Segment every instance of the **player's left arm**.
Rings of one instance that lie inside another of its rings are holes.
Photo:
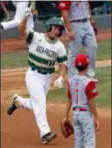
[[[65,116],[65,120],[68,120],[69,119],[69,115],[71,108],[72,104],[71,93],[69,83],[68,84],[68,89],[67,94],[68,100],[66,105]]]
[[[57,47],[58,49],[57,61],[59,64],[59,75],[58,79],[56,79],[54,83],[55,87],[60,88],[62,88],[63,87],[64,77],[66,73],[67,69],[66,66],[67,60],[67,56],[65,48],[63,44],[62,43],[57,45],[59,46]]]
[[[67,65],[66,67],[67,63],[67,55],[66,50],[64,45],[62,43],[62,47],[61,45],[60,49],[58,53],[58,57],[57,60],[59,64],[59,74],[61,78],[62,76],[62,79],[65,75],[67,71]]]
[[[98,95],[98,91],[94,82],[92,81],[90,81],[86,87],[86,94],[88,98],[88,102],[90,107],[90,109],[94,116],[95,126],[96,126],[96,130],[99,130],[99,120],[97,108],[94,100],[97,95]]]
[[[66,73],[67,70],[66,65],[65,63],[60,63],[59,66],[59,71],[60,75],[59,73],[60,77],[64,77]]]

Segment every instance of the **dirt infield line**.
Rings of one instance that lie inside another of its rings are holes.
[[[26,68],[11,69],[5,70],[1,70],[1,76],[5,76],[16,75],[20,75],[25,73],[28,68],[29,67],[24,67]],[[102,61],[97,61],[96,63],[96,67],[104,67],[111,66],[111,62],[112,62],[111,60],[104,60]],[[56,71],[58,69],[57,65],[56,67]]]

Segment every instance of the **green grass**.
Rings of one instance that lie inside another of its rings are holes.
[[[98,92],[99,90],[99,95],[96,99],[96,104],[100,107],[109,107],[110,109],[111,105],[111,68],[109,67],[105,68],[97,68],[97,74],[96,74],[98,79],[99,79],[100,82],[97,84]],[[66,95],[67,91],[64,87],[64,89],[61,89],[50,91],[48,95],[48,100],[51,101],[60,101],[65,102],[67,101],[67,97]]]
[[[112,48],[111,44],[111,40],[106,40],[106,41],[98,43],[97,55],[96,59],[99,60],[106,60],[111,59],[111,46]],[[80,50],[80,52],[84,52],[85,54],[85,50]],[[67,52],[68,54],[69,45],[67,48]]]
[[[97,60],[104,60],[105,59],[106,60],[111,59],[111,46],[112,48],[111,44],[111,40],[107,40],[107,41],[99,43],[98,45],[97,54]]]
[[[27,59],[28,51],[18,51],[20,52],[16,52],[7,54],[3,54],[1,57],[1,69],[4,69],[17,68],[28,66],[27,61]],[[111,41],[109,40],[104,42],[99,43],[97,55],[97,60],[102,60],[111,59]]]
[[[9,69],[12,68],[10,69],[17,68],[28,66],[27,62],[28,56],[28,52],[26,51],[19,51],[17,52],[5,54],[1,56],[1,69]]]

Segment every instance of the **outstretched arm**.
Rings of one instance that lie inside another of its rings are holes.
[[[26,30],[26,24],[29,17],[31,13],[32,9],[32,5],[31,4],[30,8],[28,8],[24,10],[25,14],[24,18],[20,24],[18,28],[20,33],[21,33],[21,35],[25,37],[26,38],[27,38],[27,34],[28,32]]]
[[[20,24],[18,28],[20,33],[23,37],[27,38],[26,25],[28,17],[25,17],[21,23]]]

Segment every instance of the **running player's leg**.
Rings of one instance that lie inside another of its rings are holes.
[[[88,23],[88,28],[85,39],[85,44],[87,48],[86,49],[90,59],[90,64],[88,72],[88,76],[93,77],[95,76],[95,73],[96,69],[95,71],[96,67],[96,55],[97,47],[97,43],[96,39],[95,34],[91,25],[89,24]]]
[[[75,40],[71,40],[70,43],[70,47],[68,57],[68,76],[70,77],[77,73],[77,71],[74,65],[74,60],[76,56],[80,51],[82,48],[82,36],[80,35],[84,32],[81,32],[81,30],[80,25],[79,27],[77,23],[73,23],[72,26],[73,29],[75,33]]]
[[[33,99],[28,98],[24,98],[18,95],[17,94],[17,98],[16,101],[17,99],[19,106],[18,104],[18,108],[21,107],[19,108],[23,108],[33,111],[32,100]]]
[[[35,117],[36,121],[37,124],[40,130],[40,137],[42,137],[46,134],[50,132],[51,130],[48,124],[46,113],[46,96],[44,88],[44,82],[43,75],[39,74],[35,71],[30,70],[27,72],[26,79],[26,83],[30,96],[30,97],[32,100],[32,104]]]

